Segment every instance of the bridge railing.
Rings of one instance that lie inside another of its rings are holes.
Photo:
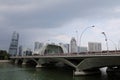
[[[115,51],[117,52],[113,51],[109,51],[109,53],[105,51],[101,51],[103,52],[88,52],[84,53],[86,52],[82,53],[84,52],[80,53],[63,53],[51,54],[39,55],[40,54],[36,55],[29,55],[28,57],[31,56],[31,57],[34,56],[44,56],[42,57],[47,56],[67,56],[65,57],[69,56],[73,57],[71,56],[98,56],[111,55],[120,55],[120,51]],[[20,56],[10,56],[13,57],[20,57]],[[26,56],[27,58],[27,54]],[[22,57],[23,57],[22,55],[21,58]],[[25,54],[24,56],[25,57]]]

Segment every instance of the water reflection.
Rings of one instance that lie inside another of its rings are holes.
[[[102,77],[99,76],[81,76],[77,77],[74,77],[74,80],[97,80],[95,79],[100,80],[102,80],[100,78]]]
[[[111,73],[110,71],[107,75],[104,70],[101,75],[97,75],[83,76],[74,76],[73,78],[73,75],[72,70],[64,68],[58,68],[54,67],[48,68],[47,67],[43,68],[36,69],[36,68],[29,67],[25,67],[17,66],[10,64],[0,64],[0,80],[119,80],[120,78],[120,74],[119,70],[118,72]]]
[[[55,68],[48,68],[34,69],[28,70],[27,73],[31,75],[28,76],[32,76],[28,78],[30,79],[34,80],[32,79],[37,80],[73,80],[72,73],[71,71],[67,69],[57,68],[53,67]]]
[[[114,72],[110,73],[112,72],[108,72],[108,74],[94,75],[86,76],[82,76],[74,77],[74,79],[72,80],[120,80],[120,72],[115,73],[117,72],[112,73]]]

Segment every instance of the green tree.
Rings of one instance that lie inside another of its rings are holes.
[[[0,60],[5,60],[9,59],[9,55],[6,50],[0,50]]]

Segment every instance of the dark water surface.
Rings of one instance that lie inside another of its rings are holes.
[[[0,63],[0,80],[120,80],[120,76],[119,73],[115,74],[110,74],[109,76],[105,74],[104,73],[100,75],[84,76],[73,77],[73,75],[72,70],[67,69],[63,68],[43,68],[39,69],[27,67],[22,67],[7,63]]]

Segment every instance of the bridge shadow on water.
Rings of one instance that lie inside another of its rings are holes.
[[[96,75],[86,76],[82,76],[74,77],[73,80],[120,80],[120,72],[119,75],[112,75],[114,74],[108,75]]]
[[[83,76],[73,76],[73,69],[68,67],[60,67],[50,66],[39,68],[37,68],[29,66],[24,67],[16,65],[8,64],[0,64],[0,80],[120,80],[120,72],[119,70],[113,71],[108,71],[106,74],[106,71],[105,71],[100,74],[93,75]]]
[[[73,70],[72,72],[73,69],[72,68],[62,67],[53,67],[49,66],[49,67],[38,68],[37,69],[35,68],[34,68],[30,67],[32,68],[28,67],[30,68],[26,67],[27,70],[25,71],[32,74],[30,76],[28,79],[33,80],[119,80],[120,78],[120,73],[114,74],[108,73],[110,74],[98,74],[94,75],[82,76],[73,76]]]
[[[101,74],[99,75],[95,75],[81,76],[76,76],[72,79],[75,80],[120,80],[120,70],[116,71],[109,71],[105,72],[107,71],[101,72]]]
[[[37,68],[33,67],[35,66],[28,66],[22,67],[24,66],[17,66],[23,68],[24,68],[26,73],[29,74],[27,78],[25,79],[28,80],[120,80],[120,71],[111,71],[106,73],[106,71],[101,72],[101,74],[97,74],[85,76],[74,76],[73,73],[73,68],[69,67],[65,66],[67,67],[59,67],[48,65],[44,65],[47,67]]]
[[[120,80],[120,73],[119,71],[115,72],[117,71],[112,72],[114,71],[105,73],[104,72],[102,73],[101,71],[101,74],[97,74],[84,76],[74,76],[73,73],[73,68],[67,67],[58,67],[49,65],[46,67],[39,68],[35,68],[32,66],[27,66],[23,68],[26,68],[26,72],[31,73],[29,76],[31,76],[27,79],[30,80]]]

